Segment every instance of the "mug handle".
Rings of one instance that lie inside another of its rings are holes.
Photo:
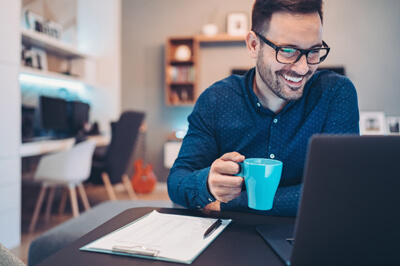
[[[237,176],[244,177],[244,171],[243,162],[239,163],[237,163],[239,166],[239,172],[236,174],[233,175]]]

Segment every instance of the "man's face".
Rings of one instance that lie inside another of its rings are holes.
[[[308,65],[304,54],[295,64],[282,64],[277,62],[275,50],[260,40],[261,46],[258,52],[256,63],[256,67],[263,84],[257,84],[261,93],[265,90],[270,90],[278,97],[286,101],[297,100],[302,97],[305,84],[317,69],[318,65]],[[318,13],[306,14],[297,14],[283,13],[279,12],[272,15],[269,29],[266,33],[262,33],[262,35],[277,46],[281,46],[292,47],[302,49],[309,49],[317,45],[322,46],[322,25]]]

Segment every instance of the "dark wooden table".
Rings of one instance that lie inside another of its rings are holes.
[[[294,224],[294,218],[280,217],[271,217],[260,215],[236,212],[213,212],[206,214],[197,210],[176,209],[168,208],[156,208],[157,212],[164,213],[207,217],[233,219],[231,223],[194,261],[191,265],[247,265],[285,265],[268,245],[259,235],[256,230],[256,225],[271,224]],[[38,265],[49,265],[54,266],[71,265],[75,266],[82,265],[116,265],[120,266],[127,265],[181,265],[183,264],[148,259],[83,251],[78,250],[83,246],[129,223],[154,210],[154,208],[132,208],[121,213],[79,239],[67,247],[61,250],[45,260]]]

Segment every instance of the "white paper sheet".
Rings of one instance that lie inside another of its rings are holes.
[[[222,224],[207,238],[203,238],[204,232],[218,219],[168,214],[164,214],[154,211],[147,215],[132,223],[97,240],[82,248],[83,250],[92,251],[113,251],[113,247],[126,247],[133,250],[158,251],[157,257],[187,263],[191,263],[226,227],[232,221],[229,219],[222,219]]]

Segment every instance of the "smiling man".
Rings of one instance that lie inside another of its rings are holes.
[[[273,210],[258,212],[270,215],[296,216],[299,201],[306,150],[309,138],[315,133],[338,134],[359,134],[358,122],[359,118],[356,90],[349,79],[329,71],[316,71],[319,65],[328,55],[330,49],[322,37],[323,14],[322,9],[322,0],[255,0],[252,13],[252,30],[246,36],[247,49],[251,57],[255,59],[255,68],[251,69],[243,76],[233,75],[210,86],[199,98],[189,118],[189,130],[183,141],[182,147],[168,178],[168,189],[171,200],[176,203],[189,208],[202,208],[214,210],[228,210],[257,212],[247,207],[247,198],[243,178],[234,175],[240,170],[237,162],[241,162],[246,158],[270,158],[282,161],[284,165],[280,184],[275,196]]]

